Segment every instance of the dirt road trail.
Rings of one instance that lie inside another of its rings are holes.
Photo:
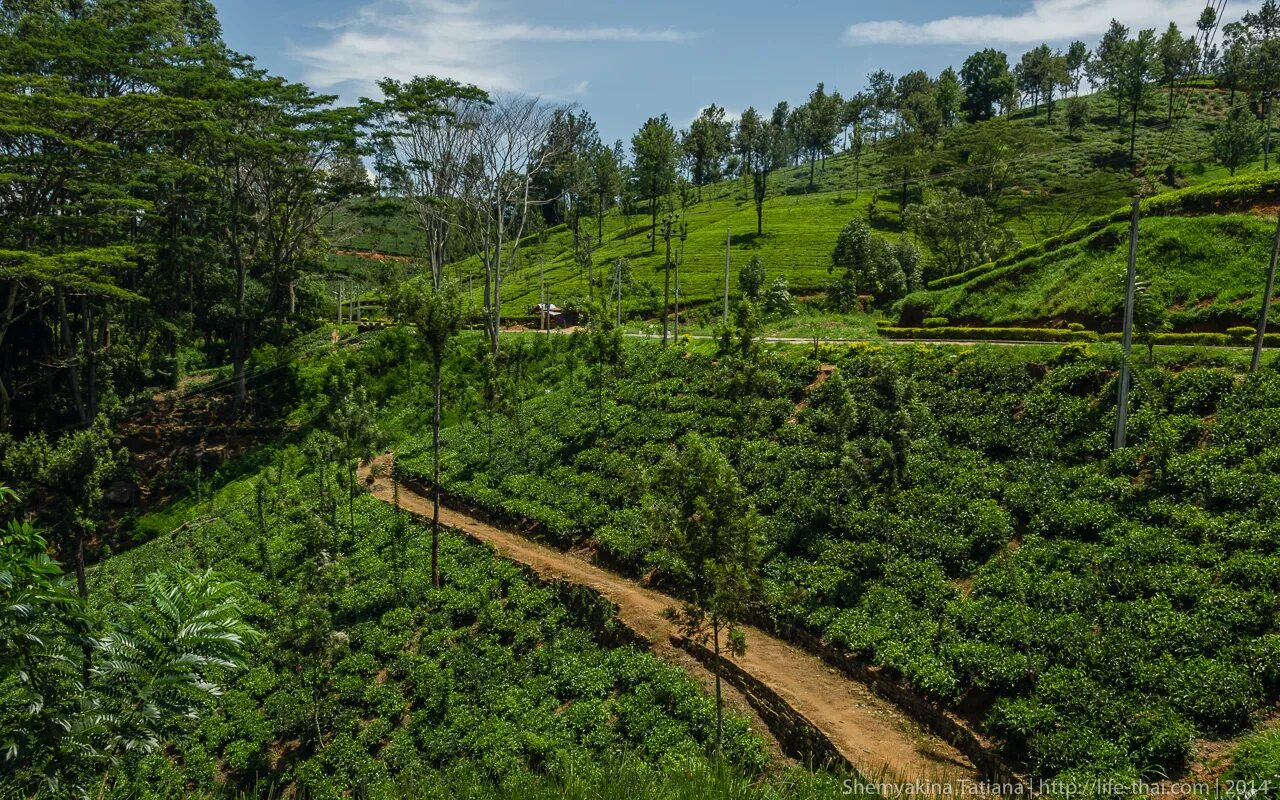
[[[733,662],[770,688],[813,727],[822,732],[849,762],[870,778],[949,781],[976,780],[976,773],[967,759],[953,747],[918,727],[892,704],[828,666],[824,661],[760,630],[747,627],[747,654]],[[657,654],[687,667],[689,658],[670,642],[679,629],[663,612],[679,606],[679,600],[602,568],[578,556],[538,544],[522,536],[443,507],[439,510],[442,524],[492,546],[499,554],[532,568],[539,575],[587,586],[616,605],[621,622],[648,640]],[[362,477],[376,498],[393,503],[389,455],[385,455],[362,467]],[[402,485],[399,491],[400,506],[429,520],[432,512],[431,500]]]

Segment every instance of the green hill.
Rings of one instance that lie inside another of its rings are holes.
[[[1258,316],[1274,224],[1262,215],[1280,188],[1280,179],[1253,174],[1162,195],[1145,202],[1138,243],[1138,275],[1170,309],[1170,322],[1179,330],[1223,330],[1234,325],[1252,325]],[[1097,329],[1118,329],[1123,301],[1122,283],[1128,248],[1128,208],[1120,208],[1067,234],[986,265],[932,282],[930,290],[908,295],[902,306],[902,324],[915,325],[927,317],[947,317],[953,324],[1032,325],[1080,322]]]
[[[1127,131],[1116,121],[1113,103],[1104,96],[1088,97],[1089,123],[1070,135],[1059,113],[1050,127],[1044,113],[1019,112],[1012,118],[956,126],[919,159],[923,172],[908,184],[907,202],[920,202],[942,189],[998,174],[1005,187],[993,204],[999,218],[1025,245],[1038,242],[1115,208],[1143,184],[1158,192],[1226,176],[1225,170],[1207,165],[1210,133],[1227,108],[1226,91],[1193,87],[1179,101],[1173,125],[1167,123],[1163,104],[1153,104],[1150,115],[1140,120],[1137,149],[1146,177],[1134,178],[1127,165]],[[670,197],[666,207],[682,213],[688,240],[672,245],[680,265],[681,299],[691,305],[715,301],[723,292],[726,234],[731,231],[732,284],[741,265],[754,254],[762,257],[771,279],[782,274],[797,294],[820,292],[829,278],[827,270],[837,233],[852,217],[868,218],[883,235],[900,235],[901,182],[886,156],[886,140],[868,146],[858,166],[851,152],[838,153],[817,166],[814,191],[809,191],[807,162],[779,170],[771,176],[762,234],[757,235],[750,187],[741,178],[705,187],[702,200],[680,208],[680,198]],[[517,317],[538,300],[542,283],[549,301],[568,306],[587,299],[587,270],[574,259],[573,234],[562,225],[527,237],[515,268],[505,276],[503,303]],[[603,242],[593,250],[592,263],[597,286],[607,293],[616,259],[628,259],[632,277],[623,299],[629,315],[652,315],[660,308],[665,252],[649,242],[649,216],[643,204],[631,217],[612,211],[602,221]],[[371,223],[355,214],[331,224],[331,236],[341,248],[413,256],[421,242],[408,219],[391,214]],[[480,274],[479,260],[471,257],[453,265],[463,282]],[[359,270],[361,260],[347,255],[334,264],[336,270]],[[482,301],[479,281],[475,282],[470,303],[476,309]],[[384,264],[363,264],[375,273],[385,272]],[[984,163],[979,154],[994,149],[998,154]],[[583,221],[583,230],[596,232],[595,220]]]

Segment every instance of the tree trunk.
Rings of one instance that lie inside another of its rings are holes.
[[[78,592],[81,599],[87,601],[88,594],[84,548],[85,530],[77,524],[75,533],[74,554],[75,568]],[[91,645],[86,641],[82,646],[82,684],[86,688],[91,687],[92,653]]]
[[[439,554],[440,498],[440,437],[441,415],[442,352],[438,350],[433,353],[433,380],[434,401],[432,431],[433,461],[433,507],[431,557],[432,584],[436,589],[441,587],[438,559]]]
[[[723,702],[721,684],[720,626],[720,620],[713,618],[713,632],[715,689],[716,705],[716,751],[717,757],[721,757],[723,753],[722,746],[723,720]]]
[[[1271,112],[1272,108],[1272,103],[1269,97],[1265,100],[1266,108],[1266,126],[1264,150],[1264,171],[1269,170],[1269,159],[1271,146],[1272,124]]]
[[[78,377],[77,360],[66,304],[65,295],[61,288],[55,288],[55,301],[59,318],[59,322],[61,349],[61,358],[66,362],[66,374],[74,405],[81,424],[86,426],[88,419],[85,410]]]
[[[1130,141],[1129,162],[1132,169],[1135,165],[1136,141],[1136,123],[1138,112],[1138,108],[1134,105],[1131,115],[1131,134]]]
[[[656,253],[656,226],[657,204],[657,198],[656,195],[651,198],[651,253]]]

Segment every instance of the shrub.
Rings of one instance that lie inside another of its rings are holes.
[[[1227,335],[1233,339],[1242,342],[1246,342],[1254,338],[1257,332],[1255,328],[1248,326],[1237,326],[1228,328]]]
[[[944,317],[928,317],[923,320],[923,327],[928,328],[941,328],[949,326],[950,320]]]
[[[1078,342],[1092,342],[1098,339],[1097,334],[1089,331],[1065,331],[1060,329],[1038,328],[979,328],[957,327],[915,328],[881,328],[880,333],[887,338],[916,339],[943,339],[997,341],[1001,340],[1016,341],[1057,343]]]

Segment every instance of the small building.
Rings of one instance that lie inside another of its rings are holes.
[[[538,319],[538,330],[544,330],[554,328],[564,328],[576,325],[579,317],[578,311],[566,311],[551,303],[540,303],[533,306],[530,313]]]

